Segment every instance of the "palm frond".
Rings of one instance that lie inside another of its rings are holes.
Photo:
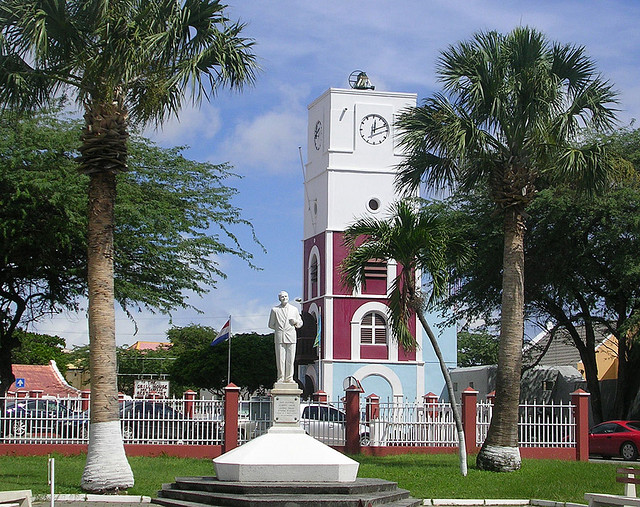
[[[453,236],[453,228],[444,220],[439,207],[435,205],[418,206],[418,201],[405,199],[393,204],[388,211],[388,216],[381,220],[369,217],[360,219],[346,229],[343,240],[349,252],[340,266],[343,281],[348,288],[366,284],[366,266],[372,259],[395,260],[399,268],[398,274],[392,281],[389,296],[389,318],[394,334],[403,347],[415,348],[415,340],[408,331],[409,318],[417,312],[423,311],[426,304],[432,304],[442,298],[448,291],[448,275],[450,267],[466,260],[468,252],[462,240]],[[416,277],[419,272],[429,275],[429,295],[424,295]]]
[[[415,306],[419,307],[418,311],[421,311],[421,304],[417,302],[419,297],[415,292],[415,287],[409,288],[404,284],[407,282],[399,277],[393,281],[388,302],[388,314],[392,335],[405,351],[415,350],[417,343],[415,337],[411,332],[409,325],[410,320],[415,314]]]
[[[605,169],[605,164],[595,164],[595,153],[567,155],[566,147],[577,140],[582,128],[587,127],[603,130],[611,128],[615,120],[617,96],[611,85],[596,73],[595,65],[580,46],[551,43],[542,32],[523,25],[504,35],[496,32],[479,32],[470,39],[448,47],[438,59],[437,73],[447,95],[436,93],[418,107],[405,111],[397,122],[398,139],[407,156],[398,168],[396,187],[414,192],[422,185],[432,190],[457,187],[466,190],[489,185],[502,206],[525,206],[535,194],[535,181],[539,174],[557,167],[558,175],[569,174],[567,164],[573,161],[580,164],[573,169],[590,166],[594,169],[581,180],[584,184],[596,183],[599,178],[596,168]],[[589,158],[593,161],[589,164],[581,164]]]
[[[73,88],[77,102],[108,102],[125,97],[124,104],[132,120],[161,122],[178,111],[189,96],[196,104],[204,98],[208,99],[222,87],[239,89],[254,82],[257,65],[253,49],[254,41],[241,36],[245,26],[240,23],[230,23],[224,15],[225,5],[216,0],[120,0],[114,3],[103,0],[51,0],[44,2],[37,0],[1,0],[0,8],[0,98],[3,103],[26,107],[30,100],[45,101],[63,87]]]
[[[614,172],[612,160],[609,156],[605,147],[596,143],[578,147],[566,147],[559,151],[558,163],[551,175],[552,181],[570,181],[578,189],[589,194],[599,192],[606,188],[611,181],[611,177]]]

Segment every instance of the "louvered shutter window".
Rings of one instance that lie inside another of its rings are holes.
[[[387,327],[385,318],[380,314],[376,312],[368,312],[363,318],[361,322],[361,344],[367,344],[386,345],[387,341]]]
[[[318,260],[316,256],[315,255],[312,259],[310,269],[310,280],[312,284],[316,284],[318,281]]]
[[[387,279],[387,265],[386,261],[376,259],[372,259],[367,261],[365,265],[365,279]]]

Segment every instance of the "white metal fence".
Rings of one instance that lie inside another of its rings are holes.
[[[218,445],[222,443],[224,426],[223,407],[222,401],[212,400],[191,400],[179,399],[157,400],[143,400],[136,399],[123,401],[120,405],[120,417],[123,439],[125,444],[171,444]]]
[[[224,421],[222,400],[211,400],[167,399],[169,400],[124,400],[118,405],[124,444],[197,444],[212,445],[221,444],[223,435]],[[90,418],[89,409],[82,411],[82,400],[75,398],[21,398],[8,397],[0,399],[0,443],[47,443],[84,444],[88,443],[90,428]]]
[[[223,401],[177,398],[165,400],[126,400],[120,403],[120,417],[123,439],[126,444],[153,444],[222,445],[224,438],[224,418]],[[451,407],[448,403],[403,402],[381,402],[369,420],[370,409],[363,403],[360,409],[359,433],[361,445],[380,446],[406,446],[445,447],[457,445],[457,435]],[[87,443],[90,430],[88,410],[82,411],[82,400],[75,398],[8,398],[0,398],[0,443]],[[572,404],[543,404],[529,403],[520,405],[519,439],[521,447],[575,447],[576,429]],[[329,445],[345,445],[346,417],[343,402],[325,404],[301,403],[300,425],[308,434]],[[263,397],[240,402],[238,409],[238,442],[242,444],[267,432],[271,424],[271,398]],[[484,441],[494,407],[489,403],[477,403],[476,440],[479,446]]]
[[[370,446],[457,446],[457,435],[451,405],[447,403],[412,403],[404,402],[396,402],[380,403],[378,417],[364,422],[370,429]]]
[[[249,400],[243,400],[239,401],[238,414],[238,443],[241,445],[267,432],[272,424],[271,417],[271,397],[256,397]]]
[[[576,424],[573,410],[574,406],[570,403],[558,403],[548,404],[532,402],[520,404],[519,413],[519,447],[576,447]],[[493,405],[489,402],[478,402],[477,406],[476,429],[476,439],[477,445],[482,445],[486,436],[493,412]]]

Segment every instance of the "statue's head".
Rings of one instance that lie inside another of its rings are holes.
[[[278,298],[281,304],[283,305],[287,304],[289,300],[289,296],[287,292],[286,291],[282,291],[278,294]]]

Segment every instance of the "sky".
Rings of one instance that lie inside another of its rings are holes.
[[[636,0],[515,1],[495,0],[430,0],[370,1],[326,0],[315,2],[288,0],[235,0],[227,7],[227,17],[246,23],[243,36],[254,39],[260,69],[255,85],[240,92],[221,91],[208,103],[182,109],[178,119],[167,122],[160,130],[147,130],[145,134],[162,146],[189,145],[185,155],[193,160],[232,164],[238,176],[226,182],[239,190],[234,203],[252,224],[267,253],[252,242],[250,229],[241,227],[234,229],[260,271],[231,256],[217,259],[227,279],[217,281],[207,296],[190,298],[189,302],[204,313],[178,309],[169,317],[145,311],[134,312],[135,324],[118,309],[116,324],[117,345],[132,344],[137,341],[164,341],[170,326],[204,325],[219,330],[231,315],[233,333],[251,332],[266,333],[269,309],[278,303],[277,292],[287,290],[292,300],[302,294],[302,236],[304,201],[303,184],[306,155],[307,106],[329,88],[348,88],[348,76],[355,70],[365,70],[377,90],[417,93],[419,101],[441,90],[434,73],[439,52],[479,31],[495,30],[505,33],[518,26],[531,26],[545,33],[551,40],[584,46],[604,77],[612,82],[619,93],[618,117],[621,127],[640,117],[640,3]],[[86,311],[62,314],[31,327],[32,331],[63,336],[69,348],[88,344]]]

